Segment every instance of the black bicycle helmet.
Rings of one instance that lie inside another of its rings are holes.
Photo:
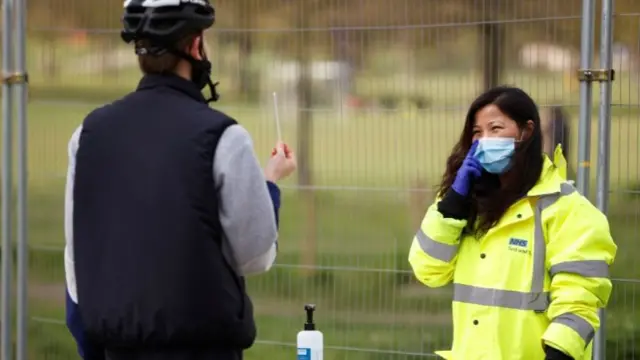
[[[127,43],[135,42],[136,46],[135,51],[137,55],[144,55],[159,56],[165,53],[172,53],[190,62],[192,66],[192,81],[201,89],[208,84],[212,96],[206,102],[218,101],[219,95],[216,90],[217,83],[211,82],[211,62],[207,59],[202,42],[200,42],[200,52],[203,59],[197,60],[182,49],[175,48],[177,44],[182,40],[191,35],[196,35],[211,27],[215,21],[215,10],[208,0],[126,0],[124,5],[123,26],[121,37]],[[149,44],[142,45],[139,40],[148,40]]]
[[[157,44],[172,45],[189,35],[199,33],[211,27],[215,21],[215,10],[208,0],[127,0],[124,5],[123,26],[121,37],[127,43],[142,39],[147,39]]]

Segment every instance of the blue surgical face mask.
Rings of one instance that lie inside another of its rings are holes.
[[[502,174],[509,170],[511,166],[511,161],[515,152],[515,139],[510,137],[486,137],[480,139],[477,147],[474,156],[480,163],[487,172],[494,174]]]

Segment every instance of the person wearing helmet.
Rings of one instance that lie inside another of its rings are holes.
[[[292,173],[296,169],[295,154],[280,141],[265,168],[261,170],[248,132],[232,118],[207,106],[219,97],[210,78],[211,66],[203,48],[203,31],[214,24],[215,10],[206,0],[126,0],[124,8],[122,40],[134,44],[143,76],[135,91],[90,113],[72,135],[68,146],[69,160],[65,200],[65,267],[67,291],[67,325],[77,342],[80,355],[85,360],[109,359],[114,360],[238,360],[255,341],[256,332],[251,301],[246,292],[244,276],[269,271],[276,256],[280,192],[276,182]],[[200,91],[208,85],[212,95],[206,99]]]

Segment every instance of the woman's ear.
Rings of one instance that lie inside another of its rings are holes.
[[[520,135],[520,141],[524,141],[530,138],[533,134],[535,128],[535,124],[532,120],[528,120],[526,124],[523,128]]]
[[[196,36],[193,41],[190,47],[189,51],[189,55],[195,59],[196,60],[202,60],[202,56],[200,52],[200,48],[202,40],[202,36]]]

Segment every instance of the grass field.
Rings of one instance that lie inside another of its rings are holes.
[[[406,257],[417,217],[421,216],[430,200],[429,192],[442,172],[445,159],[460,130],[466,109],[474,94],[475,75],[438,73],[425,76],[421,90],[437,104],[425,111],[404,108],[390,113],[378,110],[342,111],[314,109],[313,157],[311,161],[316,189],[313,222],[309,217],[305,194],[294,190],[295,178],[285,182],[280,249],[277,267],[269,273],[249,279],[259,326],[259,343],[246,355],[249,360],[294,358],[295,335],[304,322],[303,303],[318,303],[318,322],[326,337],[326,360],[405,360],[423,358],[434,350],[446,348],[450,341],[450,289],[428,289],[415,283],[409,271]],[[61,247],[63,243],[63,197],[67,141],[73,130],[99,101],[113,98],[135,83],[136,78],[127,73],[91,84],[83,78],[48,83],[35,77],[29,109],[29,220],[30,264],[30,346],[32,359],[75,359],[74,344],[63,325],[63,267]],[[631,279],[640,279],[635,253],[640,209],[640,166],[639,155],[640,123],[637,110],[639,98],[631,77],[621,77],[615,87],[612,126],[610,223],[620,250],[613,274],[617,279],[608,317],[609,358],[625,360],[640,357],[640,336],[635,299],[640,293]],[[575,163],[577,139],[577,96],[557,75],[507,75],[508,81],[524,87],[542,104],[565,103],[572,119],[571,164]],[[270,108],[223,102],[219,107],[236,117],[253,134],[257,155],[265,161],[277,135]],[[410,80],[399,78],[388,80],[361,80],[358,88],[395,89],[393,83],[404,89]],[[289,108],[282,108],[284,140],[296,144],[295,114]],[[597,136],[597,113],[594,109],[593,136]],[[592,144],[592,160],[596,159],[596,140]]]

